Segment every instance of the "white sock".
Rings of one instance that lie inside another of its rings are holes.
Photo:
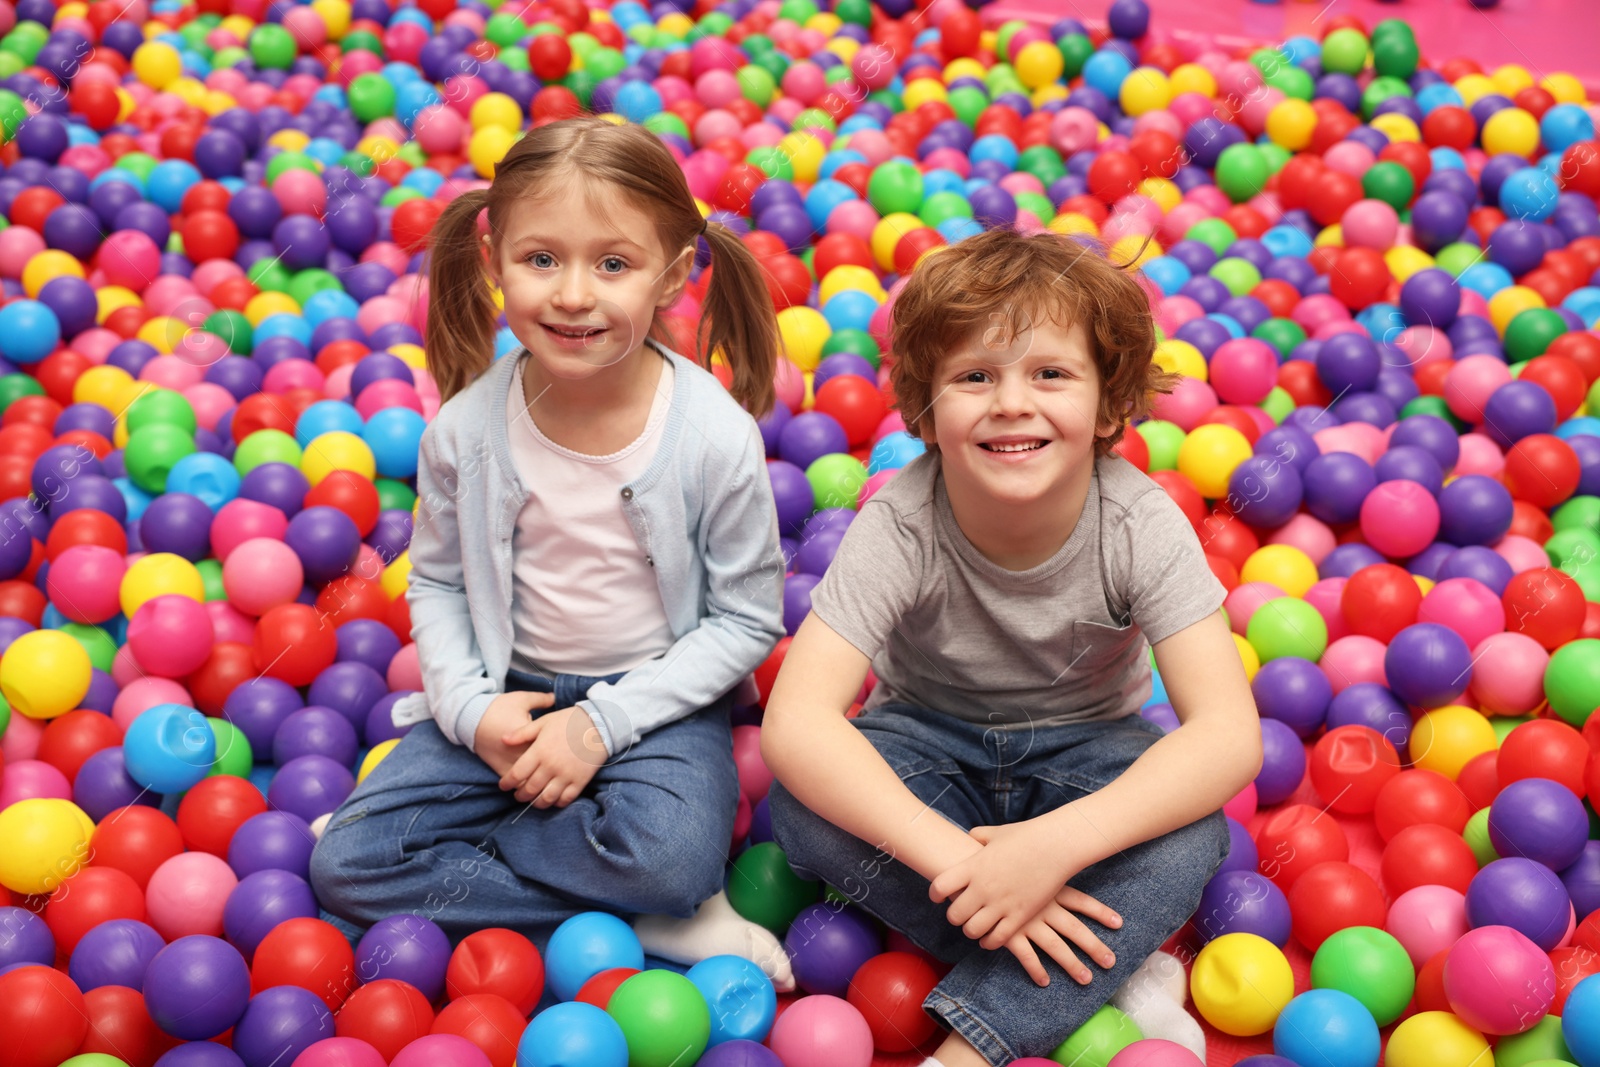
[[[778,938],[765,928],[740,916],[722,891],[704,902],[692,918],[681,919],[665,916],[643,916],[635,920],[634,929],[647,953],[679,963],[692,965],[712,956],[733,955],[748,959],[760,966],[779,992],[793,991],[795,984],[788,955]]]
[[[1181,961],[1168,953],[1157,952],[1144,962],[1113,996],[1112,1003],[1132,1019],[1145,1039],[1165,1039],[1186,1048],[1203,1061],[1206,1057],[1205,1035],[1199,1024],[1185,1008],[1187,980]]]
[[[928,1056],[919,1067],[944,1067],[944,1065],[936,1058],[932,1056]]]
[[[331,820],[332,812],[320,816],[310,824],[310,828],[315,840],[320,840]]]

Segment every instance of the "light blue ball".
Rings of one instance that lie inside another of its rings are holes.
[[[1558,104],[1549,109],[1540,119],[1540,138],[1545,148],[1558,154],[1574,143],[1594,140],[1596,132],[1594,121],[1585,108],[1572,104]]]
[[[301,448],[309,447],[310,442],[324,433],[338,431],[360,434],[364,422],[353,406],[343,401],[331,400],[322,400],[309,405],[296,422],[295,437]]]
[[[185,493],[199,498],[214,513],[238,495],[242,479],[234,465],[223,456],[207,452],[196,452],[184,457],[174,464],[167,479],[167,493]]]
[[[858,290],[843,290],[830,298],[821,309],[824,316],[834,331],[849,329],[866,330],[880,304],[873,297]]]
[[[1274,1053],[1301,1064],[1316,1064],[1320,1067],[1377,1067],[1380,1053],[1379,1028],[1369,1011],[1350,994],[1334,989],[1314,989],[1294,997],[1280,1015],[1273,1029]]]
[[[60,342],[60,326],[55,314],[47,305],[35,300],[21,298],[0,309],[0,355],[14,363],[27,364],[37,363],[50,354]]]
[[[1582,1067],[1600,1067],[1600,975],[1592,975],[1576,985],[1568,997],[1561,1017],[1563,1038],[1571,1054]]]
[[[1555,179],[1541,168],[1530,167],[1519,170],[1506,179],[1501,187],[1499,197],[1501,206],[1509,218],[1542,221],[1554,213],[1559,192]]]
[[[805,195],[804,203],[805,209],[814,229],[820,232],[824,231],[829,217],[835,208],[848,201],[859,199],[854,189],[842,182],[827,178],[820,178]]]
[[[627,1043],[619,1024],[600,1008],[580,1001],[555,1005],[536,1015],[523,1032],[518,1045],[516,1060],[517,1067],[627,1067],[629,1060]]]
[[[203,713],[194,708],[176,704],[158,704],[139,715],[129,727],[123,742],[124,757],[128,776],[142,787],[164,794],[176,794],[190,789],[207,776],[216,758],[215,737]]]
[[[1192,272],[1182,261],[1170,256],[1162,255],[1145,262],[1143,269],[1144,274],[1160,288],[1165,295],[1171,296],[1177,293],[1192,276]]]
[[[882,437],[873,447],[868,460],[869,475],[884,470],[896,470],[903,467],[926,451],[926,444],[904,431],[895,431]]]
[[[742,957],[722,955],[710,957],[691,967],[685,975],[704,997],[711,1013],[711,1032],[708,1047],[732,1040],[764,1041],[771,1029],[776,1015],[776,993],[771,982],[756,964]]]
[[[637,936],[626,922],[610,913],[588,912],[571,917],[558,926],[548,941],[546,953],[546,974],[551,990],[559,1000],[568,1001],[574,999],[584,983],[601,971],[621,967],[644,970],[644,952]]]
[[[342,290],[329,289],[317,292],[308,298],[302,309],[302,315],[314,328],[331,319],[338,318],[355,319],[360,310],[360,304]]]
[[[373,452],[377,474],[383,477],[398,479],[410,478],[416,474],[418,465],[418,448],[427,423],[422,415],[407,407],[392,407],[375,412],[358,433]]]
[[[1132,73],[1132,65],[1120,52],[1109,50],[1099,50],[1087,59],[1081,72],[1085,83],[1103,93],[1112,101],[1119,100],[1121,83]]]
[[[147,182],[146,189],[148,199],[170,214],[179,212],[183,195],[203,178],[198,169],[192,163],[180,159],[163,161],[152,169]]]
[[[314,327],[299,315],[281,313],[269,316],[256,326],[253,332],[253,342],[257,347],[266,339],[280,336],[289,337],[309,346]]]

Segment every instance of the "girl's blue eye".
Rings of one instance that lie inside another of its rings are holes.
[[[548,253],[542,252],[538,252],[529,257],[530,262],[533,266],[543,269],[553,265],[554,261],[553,257]]]
[[[619,273],[626,269],[626,264],[620,258],[614,257],[609,257],[603,261],[603,269],[608,273]]]

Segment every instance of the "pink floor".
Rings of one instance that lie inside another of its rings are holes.
[[[1392,4],[1369,0],[1290,0],[1269,4],[1240,0],[1146,0],[1152,11],[1152,30],[1182,39],[1211,34],[1224,46],[1277,42],[1296,34],[1320,38],[1326,21],[1341,13],[1358,16],[1368,27],[1385,18],[1402,18],[1414,28],[1423,56],[1436,63],[1462,56],[1475,58],[1488,69],[1508,63],[1523,65],[1537,77],[1556,72],[1574,73],[1590,87],[1591,98],[1600,90],[1600,4],[1592,0],[1504,0],[1496,10],[1475,10],[1467,0],[1401,0]],[[985,20],[994,23],[1016,17],[1048,24],[1067,16],[1102,26],[1110,0],[998,0],[983,9]]]

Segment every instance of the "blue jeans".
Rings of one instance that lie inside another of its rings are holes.
[[[654,730],[599,769],[580,797],[564,808],[537,809],[499,788],[499,776],[470,750],[446,740],[431,720],[416,725],[333,815],[311,858],[311,881],[320,902],[347,935],[390,915],[414,913],[439,924],[453,941],[485,927],[509,927],[542,942],[556,925],[577,913],[599,909],[621,915],[664,914],[685,917],[721,889],[739,799],[729,720],[731,697]],[[511,672],[506,690],[555,692],[554,711],[574,705],[602,678],[562,674],[548,679]]]
[[[1227,854],[1229,837],[1220,811],[1160,838],[1133,847],[1080,872],[1069,884],[1112,907],[1124,920],[1118,931],[1085,921],[1115,954],[1118,962],[1107,970],[1085,957],[1094,979],[1082,987],[1040,951],[1051,984],[1039,988],[1007,949],[985,950],[946,919],[946,905],[929,901],[929,881],[867,843],[821,819],[775,782],[769,798],[774,835],[796,872],[823,880],[926,951],[955,966],[924,1001],[924,1010],[963,1037],[993,1065],[1028,1056],[1046,1056],[1104,1005],[1131,973],[1191,917],[1205,885]],[[1027,821],[1103,788],[1125,771],[1161,734],[1160,728],[1135,715],[1118,721],[1002,729],[903,704],[885,704],[852,721],[915,796],[960,828]]]

